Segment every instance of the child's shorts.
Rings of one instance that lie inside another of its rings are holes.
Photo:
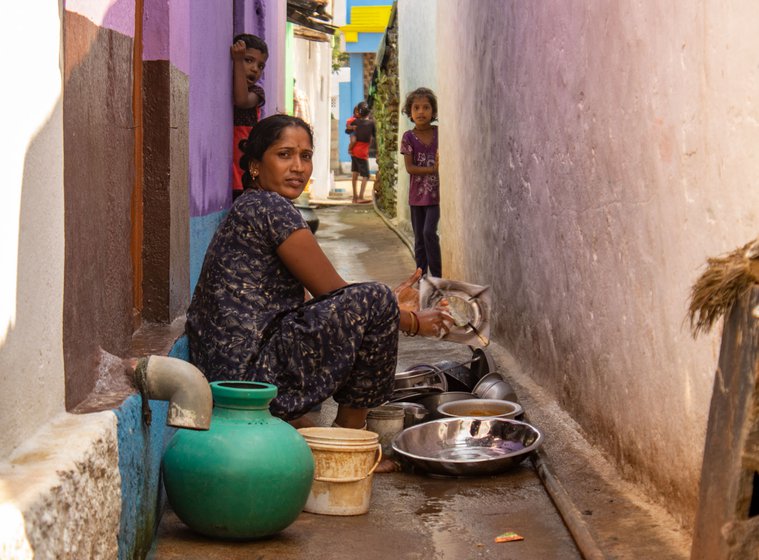
[[[362,177],[368,178],[370,176],[369,171],[369,163],[367,159],[361,159],[351,155],[351,172],[357,172]]]

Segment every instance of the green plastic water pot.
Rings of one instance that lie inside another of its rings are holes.
[[[314,462],[311,450],[302,436],[289,424],[271,415],[268,404],[277,394],[277,386],[256,382],[221,381],[211,383],[214,405],[210,431],[178,430],[171,440],[163,457],[163,479],[170,504],[179,518],[196,532],[213,537],[236,539],[250,539],[263,537],[281,531],[292,523],[303,509],[313,482]]]

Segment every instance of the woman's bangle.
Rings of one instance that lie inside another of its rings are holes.
[[[411,322],[410,329],[404,333],[407,336],[412,337],[416,336],[419,332],[420,326],[419,320],[414,311],[409,311],[410,315]]]

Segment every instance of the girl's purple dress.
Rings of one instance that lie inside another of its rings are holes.
[[[406,131],[402,138],[400,154],[412,154],[413,166],[424,167],[430,167],[434,166],[436,154],[438,150],[438,127],[433,125],[433,142],[428,145],[423,143],[415,134],[413,130]],[[426,206],[439,205],[440,201],[439,190],[439,177],[437,173],[428,175],[411,175],[409,189],[409,206]]]

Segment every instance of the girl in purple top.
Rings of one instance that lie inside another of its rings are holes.
[[[438,127],[430,123],[437,121],[437,101],[434,93],[429,88],[418,88],[407,95],[403,111],[415,125],[413,129],[405,132],[402,139],[400,152],[404,155],[406,171],[410,174],[409,199],[412,225],[415,237],[415,258],[417,267],[435,277],[442,277],[441,253],[437,228],[440,216],[439,204],[438,145]]]

